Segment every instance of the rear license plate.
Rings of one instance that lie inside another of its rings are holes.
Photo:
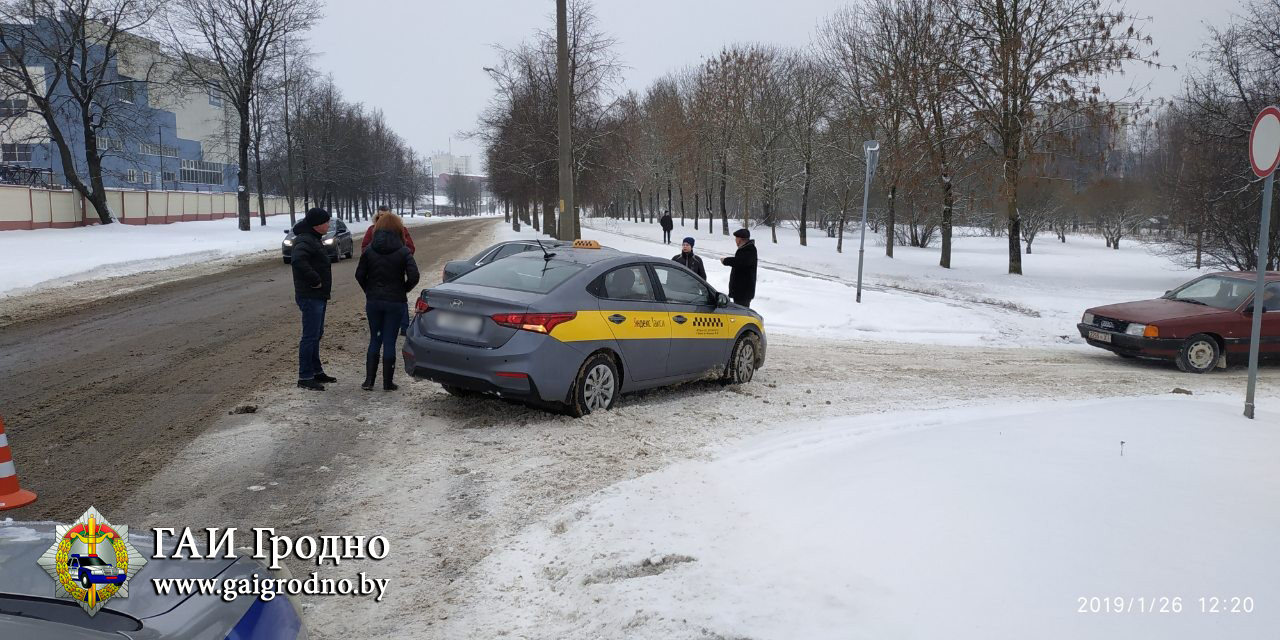
[[[1110,343],[1112,342],[1112,338],[1111,334],[1095,331],[1089,331],[1088,334],[1089,339],[1101,342]]]
[[[480,316],[461,314],[441,310],[436,318],[436,323],[437,327],[443,330],[460,333],[471,334],[479,334],[482,328],[483,321]]]

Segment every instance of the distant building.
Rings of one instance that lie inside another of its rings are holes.
[[[108,65],[108,71],[117,83],[113,105],[128,123],[99,132],[99,148],[106,151],[102,161],[104,185],[109,188],[236,192],[237,188],[236,141],[238,122],[234,109],[214,93],[175,82],[178,68],[162,54],[159,43],[128,34],[121,39],[115,60]],[[26,167],[51,177],[51,183],[66,186],[66,174],[60,154],[50,139],[49,128],[40,115],[25,112],[28,106],[24,96],[0,99],[0,164]],[[57,119],[58,128],[72,141],[69,146],[77,174],[87,183],[89,179],[83,144],[83,128],[68,108]],[[25,51],[20,62],[5,55],[0,65],[24,64],[30,71],[46,78],[52,75],[54,67],[35,52]],[[0,29],[42,28],[37,25],[0,25]],[[54,95],[64,99],[69,95],[65,86],[54,88]],[[92,44],[90,55],[103,56],[103,47]]]
[[[467,175],[472,173],[471,160],[471,156],[467,155],[456,155],[446,152],[437,152],[432,154],[431,159],[431,171],[433,176],[438,177],[444,174]]]

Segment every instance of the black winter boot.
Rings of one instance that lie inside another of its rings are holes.
[[[375,382],[377,369],[379,361],[379,354],[375,352],[371,354],[367,354],[366,365],[366,377],[360,388],[366,391],[371,391]]]
[[[398,385],[393,383],[393,375],[396,364],[395,357],[383,362],[383,387],[384,391],[394,391],[398,389]]]

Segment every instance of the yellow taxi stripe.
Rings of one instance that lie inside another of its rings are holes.
[[[563,342],[647,339],[732,339],[742,327],[750,325],[760,328],[760,321],[753,316],[734,314],[704,314],[680,312],[620,310],[578,311],[574,320],[559,324],[551,331],[552,336]],[[607,319],[614,314],[623,315],[627,319],[619,325]],[[681,315],[687,320],[683,323],[674,323],[673,316]]]

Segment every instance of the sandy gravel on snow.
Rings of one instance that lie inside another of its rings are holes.
[[[356,386],[357,369],[353,361],[333,370],[344,381],[330,394],[309,394],[293,389],[262,393],[257,414],[229,417],[199,440],[129,502],[133,511],[160,504],[144,525],[273,526],[290,535],[344,534],[388,536],[394,549],[384,561],[350,561],[320,570],[323,576],[341,578],[363,571],[392,580],[387,600],[378,604],[354,598],[313,598],[306,601],[307,620],[316,637],[472,637],[467,612],[487,606],[472,599],[483,576],[473,571],[485,556],[510,544],[525,526],[558,527],[545,518],[603,488],[686,459],[708,457],[723,445],[799,420],[905,409],[928,409],[1014,400],[1067,399],[1166,393],[1178,385],[1198,393],[1240,391],[1245,377],[1242,369],[1206,376],[1187,376],[1166,365],[1127,362],[1108,354],[1053,350],[997,350],[851,342],[821,343],[794,337],[774,337],[767,365],[750,385],[732,388],[705,381],[628,397],[612,412],[575,420],[493,400],[458,400],[425,383],[405,384],[397,394],[361,393]],[[1263,378],[1271,403],[1280,377],[1273,368]],[[314,564],[293,562],[294,574],[316,571]]]

